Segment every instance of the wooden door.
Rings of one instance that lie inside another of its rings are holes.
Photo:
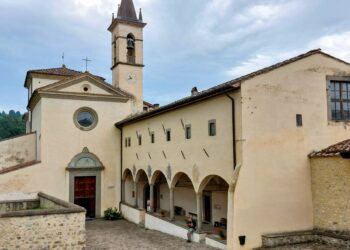
[[[89,218],[95,218],[96,214],[95,215],[96,197],[96,177],[94,176],[92,177],[75,177],[74,192],[74,203],[85,208],[87,210],[86,215]]]

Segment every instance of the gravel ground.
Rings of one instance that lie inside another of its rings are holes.
[[[87,231],[87,250],[131,250],[135,249],[142,250],[183,250],[187,249],[191,250],[195,250],[199,249],[204,250],[211,250],[215,249],[202,244],[192,243],[188,243],[184,240],[155,231],[151,230],[147,230],[124,220],[116,221],[92,220],[94,221],[87,221],[86,225]]]

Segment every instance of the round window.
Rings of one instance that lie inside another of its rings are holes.
[[[96,127],[98,119],[97,115],[95,111],[89,108],[81,108],[75,112],[74,119],[75,124],[79,129],[84,130],[91,130]]]

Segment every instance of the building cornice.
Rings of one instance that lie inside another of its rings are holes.
[[[138,67],[145,67],[145,65],[143,64],[133,64],[125,62],[118,62],[114,64],[111,68],[111,70],[112,70],[119,65],[124,65]]]
[[[109,27],[108,26],[108,31],[113,32],[113,31],[117,24],[122,23],[120,24],[125,24],[138,27],[143,28],[148,24],[146,23],[131,20],[121,19],[115,18],[117,19],[114,19]]]
[[[36,105],[40,100],[42,98],[62,99],[81,100],[96,101],[113,102],[117,102],[124,103],[128,102],[131,98],[110,95],[92,94],[78,93],[68,92],[46,91],[35,91],[31,98],[29,102],[28,107],[29,110],[33,110]]]

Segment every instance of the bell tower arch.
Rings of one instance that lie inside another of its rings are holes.
[[[112,85],[126,91],[135,96],[134,105],[134,112],[143,111],[143,66],[144,68],[143,59],[143,30],[146,25],[142,19],[141,9],[138,17],[137,17],[134,5],[132,0],[122,0],[118,8],[118,13],[116,19],[113,14],[112,22],[108,29],[111,33],[112,37]]]

